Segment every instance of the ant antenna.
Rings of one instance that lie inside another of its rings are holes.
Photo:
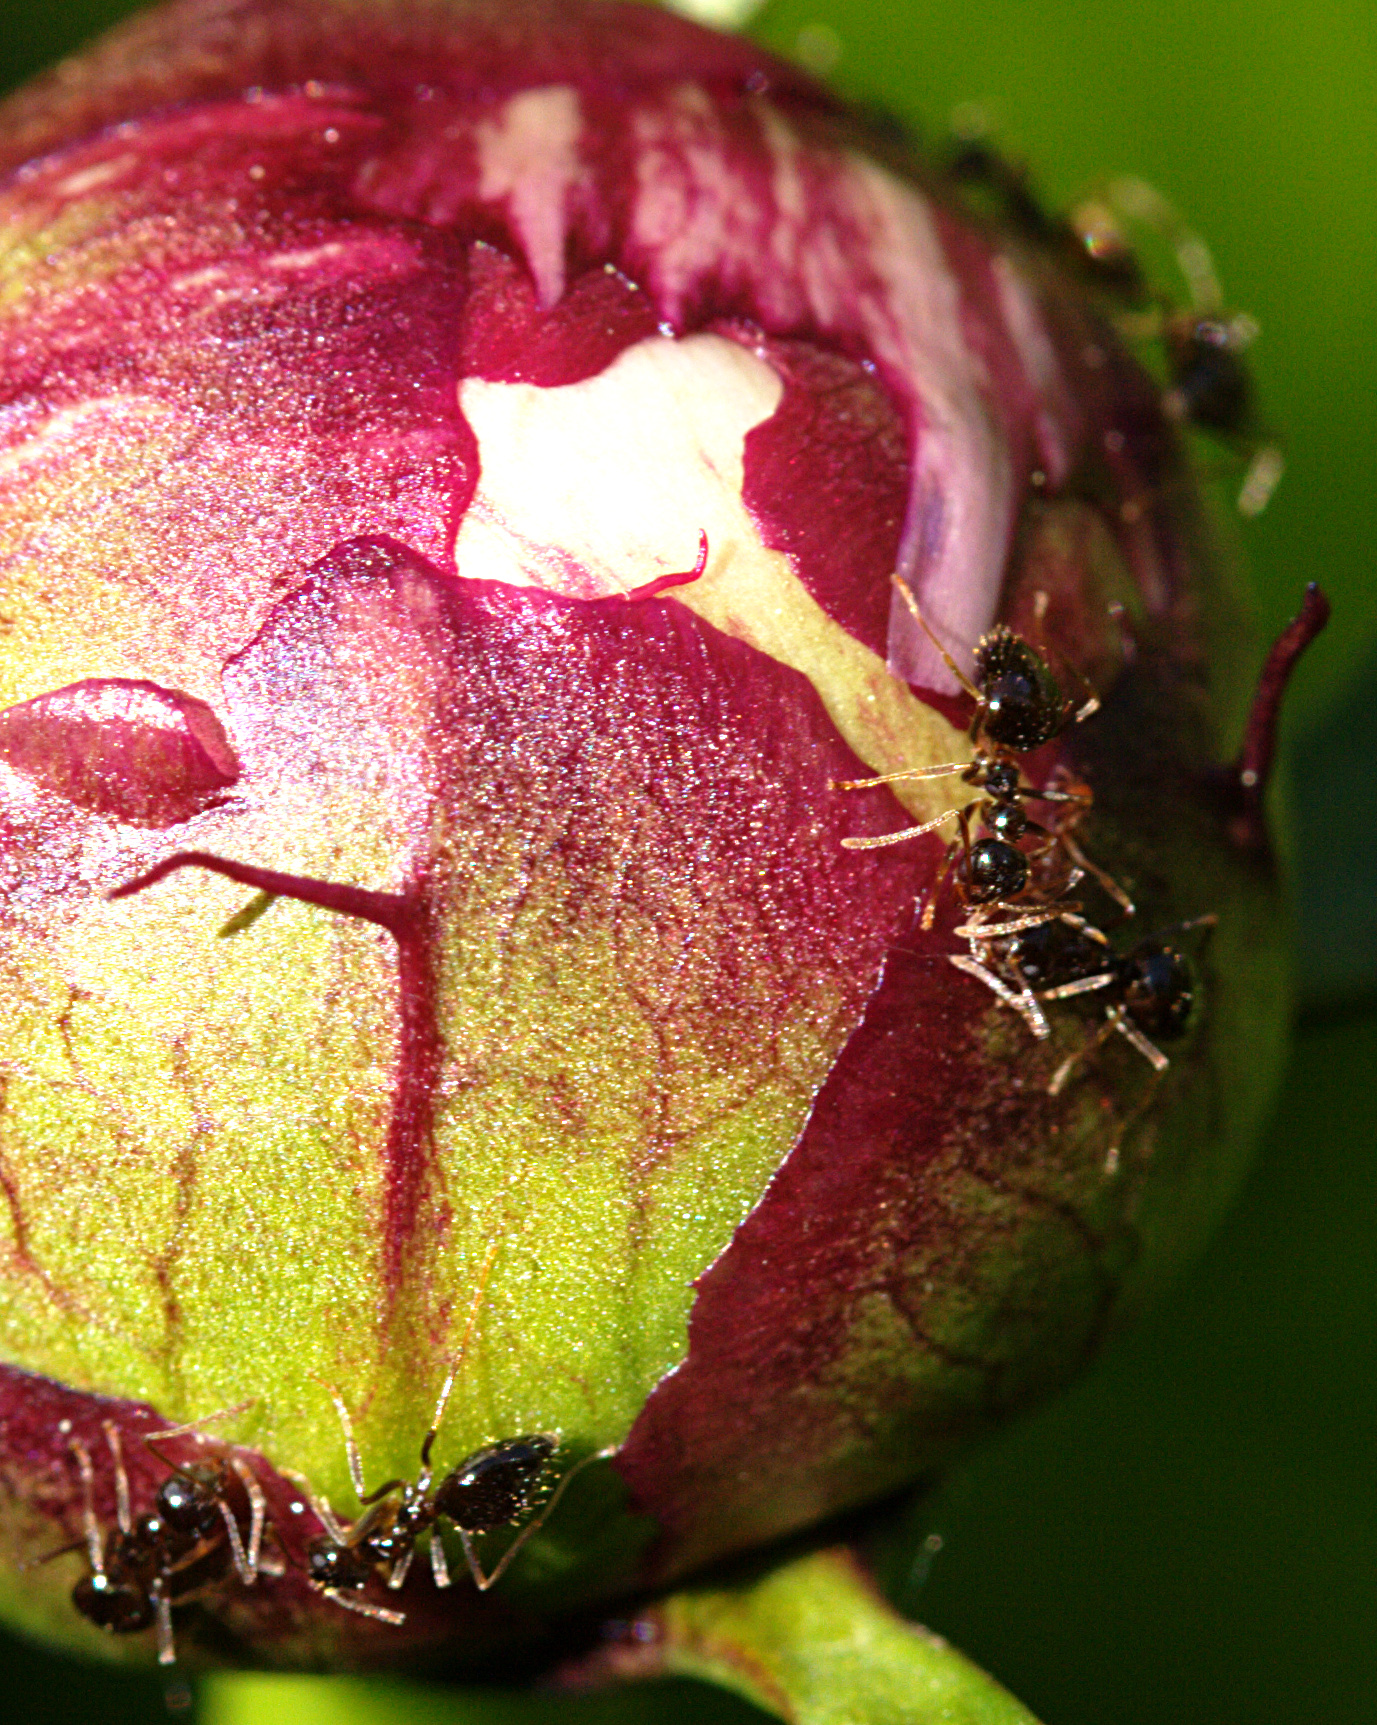
[[[949,652],[934,632],[923,615],[911,590],[903,578],[896,573],[892,577],[892,581],[908,609],[955,678],[968,695],[977,701],[981,699],[979,691],[965,674],[959,668]]]
[[[922,824],[895,832],[869,836],[845,835],[840,841],[841,847],[851,850],[863,850],[887,847],[927,833],[940,827],[954,817],[960,817],[961,809],[954,806],[934,819]],[[838,788],[852,788],[847,785]]]
[[[334,1514],[328,1498],[315,1491],[307,1477],[297,1469],[283,1466],[278,1470],[302,1491],[313,1513],[336,1545],[347,1545],[348,1533]]]
[[[171,1612],[171,1598],[163,1586],[156,1584],[150,1589],[154,1603],[158,1651],[157,1658],[160,1665],[171,1665],[176,1663],[175,1643]]]
[[[500,1233],[490,1244],[479,1273],[478,1282],[459,1347],[452,1360],[435,1406],[431,1425],[421,1448],[422,1469],[429,1469],[431,1452],[457,1375],[476,1327],[479,1313],[494,1263],[503,1242],[504,1234]]]

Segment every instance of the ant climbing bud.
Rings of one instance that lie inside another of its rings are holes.
[[[896,151],[812,80],[753,46],[617,0],[175,0],[7,102],[0,131],[0,208],[11,281],[0,307],[0,885],[0,1130],[9,1249],[0,1264],[0,1524],[26,1584],[0,1591],[13,1621],[101,1652],[363,1668],[433,1653],[472,1664],[551,1645],[587,1613],[885,1498],[1042,1389],[1062,1384],[1112,1315],[1203,1239],[1265,1100],[1286,1005],[1260,795],[1283,673],[1274,666],[1244,753],[1215,697],[1253,653],[1195,487],[1190,430],[1236,414],[1186,363],[1178,311],[1136,291],[1130,231],[1109,288],[1027,191],[971,154],[960,182],[994,187],[975,213],[941,169]],[[1086,1239],[1135,1238],[1085,1289]]]

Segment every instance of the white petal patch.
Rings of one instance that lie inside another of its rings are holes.
[[[507,101],[496,118],[476,128],[480,176],[478,194],[483,201],[506,201],[509,223],[520,241],[543,308],[557,304],[564,290],[568,195],[582,180],[583,171],[577,148],[582,122],[578,93],[566,85],[524,91]]]
[[[776,410],[784,386],[774,370],[739,345],[711,334],[680,341],[656,336],[624,351],[604,372],[576,385],[552,388],[464,379],[460,404],[479,441],[481,473],[478,490],[458,537],[456,557],[463,576],[537,585],[583,599],[627,593],[659,575],[693,566],[701,532],[707,532],[714,562],[719,561],[741,540],[759,541],[742,502],[744,437]]]
[[[882,660],[826,614],[802,584],[786,554],[766,548],[743,502],[745,436],[774,412],[784,391],[779,375],[756,354],[720,336],[701,334],[680,341],[655,336],[625,350],[604,372],[577,384],[552,388],[464,379],[460,403],[479,444],[479,487],[457,537],[455,556],[460,577],[521,585],[586,600],[631,593],[659,576],[693,567],[701,534],[707,534],[709,555],[704,575],[665,593],[716,627],[808,676],[845,741],[878,773],[969,756],[967,739],[887,672]],[[923,817],[946,808],[950,782],[900,787],[905,805]]]
[[[719,111],[702,91],[688,85],[633,118],[639,153],[632,233],[658,304],[676,319],[708,282],[747,283],[767,322],[860,334],[892,383],[909,395],[916,431],[909,504],[898,565],[959,657],[966,657],[995,615],[1013,520],[1013,477],[1006,439],[987,398],[989,378],[963,333],[959,286],[923,194],[859,156],[826,162],[808,151],[785,120],[763,103],[754,110],[773,161],[770,200],[763,200],[728,141]],[[957,685],[906,610],[897,600],[890,621],[889,663],[896,676],[952,692]]]

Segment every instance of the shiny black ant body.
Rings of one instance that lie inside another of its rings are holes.
[[[1215,924],[1212,914],[1147,937],[1121,955],[1113,950],[1102,931],[1069,913],[1005,933],[984,930],[984,939],[972,939],[973,956],[958,966],[977,976],[1024,1017],[1039,1037],[1049,1034],[1041,1004],[1096,994],[1105,1008],[1105,1021],[1087,1045],[1061,1064],[1048,1086],[1050,1094],[1060,1093],[1075,1065],[1112,1034],[1122,1035],[1159,1075],[1170,1063],[1157,1044],[1179,1040],[1189,1030],[1198,993],[1193,968],[1185,954],[1164,937]]]
[[[1087,786],[1034,788],[1023,783],[1017,757],[1039,748],[1092,715],[1100,704],[1092,691],[1079,706],[1065,696],[1048,666],[1027,642],[1001,622],[981,638],[974,653],[975,679],[966,678],[929,626],[907,584],[895,576],[895,584],[909,610],[975,705],[969,732],[975,751],[971,761],[905,770],[868,779],[837,782],[835,789],[855,790],[907,781],[955,776],[986,793],[974,803],[952,807],[934,819],[894,833],[841,839],[844,849],[875,849],[918,837],[956,818],[961,829],[940,879],[957,867],[958,890],[965,905],[981,909],[1009,907],[1029,890],[1035,861],[1059,850],[1068,859],[1060,890],[1038,883],[1033,887],[1037,903],[1059,905],[1074,873],[1092,873],[1129,916],[1134,907],[1117,883],[1088,860],[1069,830],[1094,802]],[[1031,820],[1024,805],[1030,800],[1063,806],[1069,815],[1049,827]],[[930,927],[937,892],[932,893],[923,923]],[[1041,847],[1030,853],[1019,844],[1031,836]],[[971,839],[972,819],[983,829],[983,836]]]
[[[130,1634],[156,1627],[160,1664],[176,1662],[172,1610],[224,1579],[231,1565],[243,1585],[253,1585],[263,1565],[261,1551],[265,1520],[265,1497],[251,1469],[239,1457],[217,1458],[211,1465],[174,1463],[155,1444],[196,1429],[190,1425],[145,1436],[145,1446],[172,1470],[157,1490],[152,1511],[133,1518],[119,1429],[111,1420],[102,1427],[111,1456],[116,1490],[117,1526],[102,1536],[94,1511],[94,1470],[90,1453],[78,1437],[68,1438],[82,1480],[84,1533],[90,1573],[75,1584],[71,1596],[74,1607],[93,1624],[113,1634]],[[242,1495],[248,1506],[250,1526],[246,1547],[230,1498]]]
[[[567,1471],[534,1517],[525,1523],[491,1571],[484,1571],[474,1539],[513,1526],[530,1507],[546,1468],[560,1446],[557,1435],[541,1433],[512,1438],[471,1453],[437,1481],[431,1459],[444,1397],[421,1447],[420,1470],[415,1481],[392,1480],[366,1494],[360,1459],[347,1410],[340,1397],[330,1392],[344,1428],[351,1478],[365,1513],[347,1527],[336,1519],[327,1500],[312,1496],[312,1504],[327,1533],[312,1542],[307,1551],[308,1579],[328,1598],[343,1607],[386,1622],[401,1623],[405,1615],[356,1597],[376,1573],[383,1575],[390,1590],[403,1586],[421,1534],[430,1533],[430,1562],[436,1587],[449,1588],[451,1579],[438,1523],[445,1520],[457,1530],[473,1585],[484,1593],[497,1583],[529,1538],[543,1525],[572,1479],[590,1462],[612,1452],[598,1451]]]

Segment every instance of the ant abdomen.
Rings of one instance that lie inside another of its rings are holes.
[[[1041,657],[1007,626],[1000,624],[983,637],[974,651],[979,699],[974,729],[998,747],[1025,754],[1052,740],[1066,727],[1069,711],[1057,681]]]
[[[509,1440],[474,1453],[455,1467],[435,1489],[434,1508],[458,1528],[471,1534],[492,1531],[511,1524],[527,1507],[540,1475],[557,1448],[555,1440],[543,1433]]]

